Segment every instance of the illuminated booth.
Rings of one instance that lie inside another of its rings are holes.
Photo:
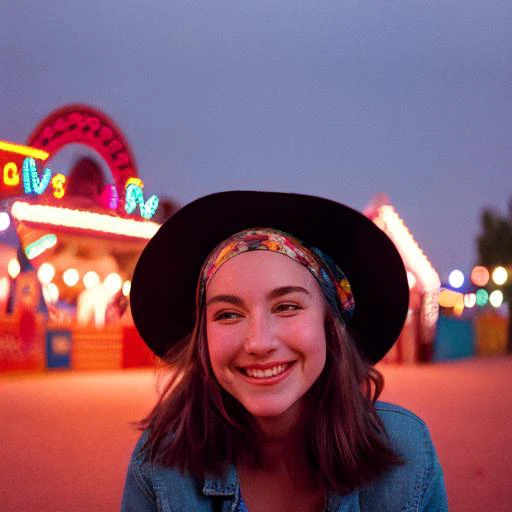
[[[420,361],[431,361],[439,312],[438,296],[440,287],[440,279],[438,274],[427,257],[421,249],[403,220],[385,195],[378,195],[366,209],[364,213],[392,239],[402,257],[407,271],[410,291],[410,297],[409,308],[405,324],[398,340],[385,358],[383,362],[410,363]]]
[[[155,222],[159,201],[156,195],[147,196],[130,149],[120,130],[103,113],[86,106],[76,105],[63,108],[51,114],[35,129],[26,146],[0,141],[0,299],[0,370],[38,370],[54,368],[91,369],[111,369],[152,364],[152,357],[137,334],[130,315],[128,298],[132,273],[139,254],[161,224]],[[79,143],[91,148],[106,163],[108,177],[92,157],[81,158],[67,175],[49,168],[50,157],[70,143]]]

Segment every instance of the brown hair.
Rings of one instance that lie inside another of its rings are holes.
[[[204,478],[205,474],[222,474],[228,464],[235,464],[241,457],[256,464],[261,460],[254,419],[237,400],[222,389],[215,379],[208,355],[204,306],[197,310],[197,320],[193,333],[179,344],[171,348],[164,359],[170,369],[170,377],[154,409],[138,426],[148,430],[148,439],[145,446],[146,454],[152,462],[186,471],[197,478]],[[343,323],[328,307],[325,323],[327,351],[326,364],[320,376],[308,392],[304,414],[315,421],[304,421],[304,441],[311,478],[328,490],[344,494],[364,485],[394,465],[402,462],[389,446],[384,428],[373,405],[383,389],[383,375],[364,360]]]

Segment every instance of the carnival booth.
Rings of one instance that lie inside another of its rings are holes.
[[[0,370],[37,370],[61,368],[82,369],[111,369],[152,364],[151,355],[136,333],[129,310],[130,279],[139,254],[160,225],[155,220],[159,203],[157,195],[148,196],[138,174],[132,153],[118,127],[102,113],[81,105],[62,108],[48,116],[36,129],[25,146],[0,140],[0,201],[0,250]],[[70,143],[79,143],[93,150],[94,156],[81,157],[69,172],[51,168],[53,155]]]
[[[421,249],[403,220],[385,195],[378,195],[365,210],[365,214],[387,234],[395,244],[403,259],[407,272],[410,290],[410,298],[408,315],[403,329],[399,338],[383,362],[410,363],[421,361],[428,361],[432,359],[437,322],[439,315],[438,296],[440,285],[440,279],[438,274],[427,257]]]

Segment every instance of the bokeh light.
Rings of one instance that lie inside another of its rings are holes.
[[[476,304],[481,307],[486,305],[489,299],[489,295],[487,291],[484,289],[478,289],[476,293]]]
[[[100,278],[98,274],[94,271],[89,271],[87,272],[86,272],[82,280],[85,288],[88,289],[93,288],[99,285],[100,281]]]
[[[51,263],[45,262],[39,268],[37,272],[37,276],[39,280],[42,285],[48,285],[53,279],[55,275],[55,267]]]
[[[79,279],[79,274],[77,269],[75,268],[68,268],[63,274],[63,280],[66,285],[70,287],[74,286],[78,283]]]
[[[476,294],[474,293],[469,293],[464,295],[464,303],[465,307],[470,308],[474,307],[476,304]]]
[[[125,280],[122,286],[122,292],[125,297],[128,297],[130,293],[131,289],[131,281],[129,280]]]
[[[19,262],[15,257],[8,262],[8,264],[7,268],[9,276],[13,279],[15,279],[19,274],[21,270],[21,268]]]
[[[486,286],[489,280],[490,276],[489,272],[487,268],[483,266],[475,266],[471,273],[471,281],[477,286],[481,287]]]
[[[4,300],[8,297],[9,293],[10,285],[9,280],[7,276],[3,276],[5,277],[0,278],[0,300]]]
[[[492,274],[492,281],[499,286],[504,285],[508,278],[508,273],[506,269],[501,266],[497,266],[494,270]]]
[[[461,287],[464,283],[465,277],[464,279],[464,275],[461,270],[456,269],[449,273],[449,283],[452,288],[456,288],[457,289]]]
[[[4,211],[0,212],[0,231],[5,231],[10,225],[10,217],[8,213]]]
[[[496,290],[491,293],[489,297],[489,301],[493,307],[498,308],[502,305],[504,296],[503,297],[503,293],[499,290]]]
[[[114,272],[109,274],[105,277],[104,284],[105,288],[112,294],[114,294],[121,290],[123,282],[121,276],[117,273]]]

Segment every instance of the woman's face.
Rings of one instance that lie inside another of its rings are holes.
[[[314,277],[298,263],[282,254],[259,250],[244,253],[234,257],[221,266],[211,279],[206,289],[206,323],[209,355],[214,373],[221,386],[234,397],[255,417],[276,417],[296,410],[300,400],[316,380],[324,368],[326,357],[326,345],[324,325],[326,302],[319,286]]]

